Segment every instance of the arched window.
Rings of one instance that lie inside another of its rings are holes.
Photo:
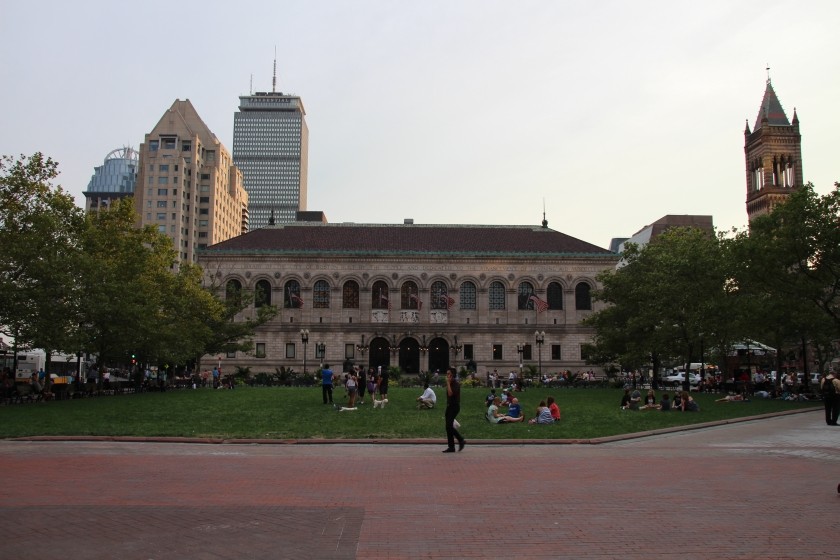
[[[445,283],[441,281],[432,282],[430,293],[431,305],[431,309],[440,310],[449,310],[454,303],[454,299],[449,296],[447,287]]]
[[[550,310],[563,310],[563,288],[561,284],[557,282],[552,282],[548,284],[547,293],[547,300]]]
[[[300,284],[295,280],[288,280],[284,287],[284,308],[299,308],[303,307],[303,300],[300,295]]]
[[[419,290],[415,282],[411,281],[405,281],[401,287],[401,309],[422,309],[422,302],[420,301]]]
[[[235,279],[231,279],[226,283],[225,296],[227,300],[237,301],[241,298],[242,286],[240,281]]]
[[[460,309],[471,310],[476,310],[476,287],[474,283],[470,281],[466,281],[461,284],[459,296],[460,304]]]
[[[518,310],[534,310],[534,302],[530,298],[534,293],[534,289],[532,284],[528,282],[520,282],[518,290]]]
[[[359,309],[359,284],[355,281],[351,280],[346,282],[343,287],[342,300],[342,306],[346,309]]]
[[[271,284],[266,280],[261,280],[256,283],[254,296],[255,300],[255,307],[271,306]]]
[[[330,307],[330,287],[327,281],[323,280],[320,280],[315,283],[313,290],[313,308],[320,308],[322,309]]]
[[[371,292],[372,302],[372,309],[390,309],[389,297],[390,297],[388,285],[383,281],[378,281],[373,284]]]
[[[492,310],[505,310],[505,287],[501,282],[495,281],[490,284],[489,291],[489,308]]]
[[[589,283],[581,282],[576,285],[575,292],[576,310],[592,310],[590,288]]]

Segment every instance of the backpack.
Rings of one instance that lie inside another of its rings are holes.
[[[837,396],[836,387],[834,383],[834,378],[825,377],[821,388],[821,392],[823,397],[829,398],[833,398]]]

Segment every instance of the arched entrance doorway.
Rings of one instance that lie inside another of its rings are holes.
[[[399,366],[404,373],[418,374],[420,370],[420,357],[419,344],[415,338],[407,337],[402,340],[399,345]]]
[[[388,340],[383,337],[378,337],[371,340],[369,351],[369,366],[375,370],[380,366],[385,369],[389,368],[390,362],[390,357],[389,344]]]
[[[433,338],[429,344],[429,371],[433,372],[439,370],[441,374],[444,374],[449,365],[449,344],[444,338]]]

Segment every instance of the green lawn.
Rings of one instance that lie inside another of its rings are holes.
[[[0,407],[0,438],[44,435],[249,438],[293,439],[346,438],[443,438],[445,390],[437,387],[438,409],[417,411],[414,400],[421,393],[421,389],[395,388],[390,390],[388,405],[383,409],[372,409],[369,399],[358,411],[341,413],[322,403],[320,388],[240,387],[235,390],[185,389],[164,392],[100,397]],[[728,403],[714,403],[720,395],[694,394],[702,409],[697,413],[646,411],[631,412],[618,409],[622,391],[618,389],[557,389],[549,391],[531,389],[517,394],[527,417],[532,417],[539,401],[552,393],[562,410],[562,420],[555,425],[534,426],[523,423],[508,425],[491,425],[483,419],[483,401],[489,390],[482,388],[465,388],[462,392],[461,422],[463,435],[470,439],[524,438],[529,439],[592,438],[818,406],[821,402],[799,403],[765,400]],[[343,402],[344,390],[335,391],[336,402]]]

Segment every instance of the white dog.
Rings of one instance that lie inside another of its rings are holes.
[[[385,404],[389,403],[388,402],[388,399],[378,400],[374,399],[373,402],[373,408],[384,408]]]

